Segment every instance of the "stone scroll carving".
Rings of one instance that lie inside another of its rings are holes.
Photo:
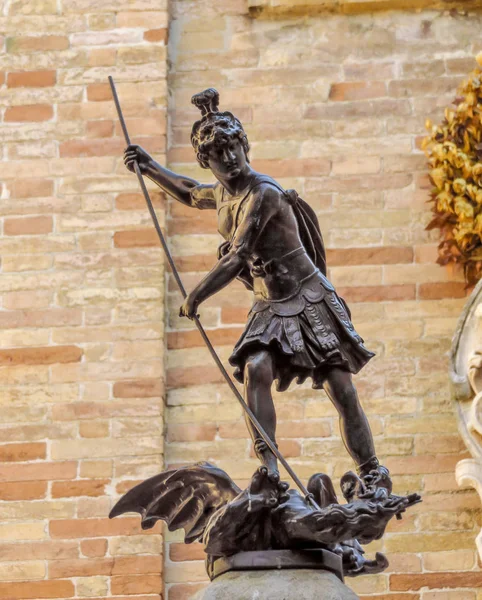
[[[451,350],[451,370],[452,394],[455,402],[459,423],[459,429],[466,445],[473,458],[460,461],[456,468],[456,478],[459,486],[470,486],[476,489],[482,500],[482,281],[480,281],[474,290],[465,306],[458,323]],[[482,559],[482,529],[476,541],[479,554]]]

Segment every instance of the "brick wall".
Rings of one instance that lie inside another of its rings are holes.
[[[163,161],[165,157],[167,12],[163,0],[34,0],[14,0],[4,3],[0,19],[2,147],[1,181],[0,374],[0,597],[5,599],[107,597],[142,599],[161,590],[162,540],[158,529],[141,536],[137,517],[109,522],[106,517],[116,495],[161,469],[163,436],[163,262],[134,176],[127,174],[120,158],[124,146],[106,79],[110,73],[115,77],[130,133]],[[163,208],[158,194],[156,201],[161,217]]]
[[[189,141],[190,126],[197,115],[189,102],[192,94],[212,85],[221,91],[221,108],[233,111],[243,121],[251,143],[253,167],[277,178],[283,186],[294,187],[317,210],[327,246],[331,280],[351,305],[356,327],[377,356],[355,380],[373,428],[380,457],[393,473],[396,492],[419,491],[425,500],[402,521],[391,524],[387,536],[367,549],[387,551],[392,565],[385,574],[348,581],[364,600],[479,600],[482,575],[477,565],[474,539],[480,527],[479,499],[473,491],[457,489],[453,472],[457,461],[466,456],[450,401],[446,355],[455,324],[466,298],[461,274],[435,266],[436,238],[423,229],[430,218],[425,160],[419,149],[427,116],[438,122],[463,76],[476,66],[472,56],[482,49],[480,40],[481,14],[388,12],[349,16],[327,15],[288,19],[248,19],[244,1],[174,0],[171,5],[170,52],[172,67],[169,83],[172,100],[168,160],[173,169],[209,182],[209,173],[197,168]],[[191,322],[176,317],[182,299],[168,276],[169,321],[167,367],[168,396],[166,461],[172,465],[204,459],[214,461],[243,484],[257,467],[238,405],[222,381]],[[335,412],[324,394],[305,385],[276,396],[281,449],[303,479],[320,470],[338,478],[351,465],[340,440]],[[214,263],[218,240],[214,212],[193,211],[170,201],[168,227],[172,246],[188,290]],[[251,295],[235,283],[201,306],[201,317],[224,360],[242,331]],[[169,600],[186,600],[205,580],[201,548],[181,545],[182,535],[167,534],[165,577]]]
[[[386,550],[392,565],[386,574],[349,581],[362,597],[383,600],[480,600],[481,575],[477,566],[474,539],[480,525],[479,501],[473,491],[456,489],[454,464],[465,455],[449,399],[446,352],[465,294],[461,276],[434,266],[436,240],[423,230],[429,217],[424,159],[418,149],[425,118],[440,119],[459,81],[474,65],[472,55],[480,50],[480,15],[388,12],[362,15],[316,15],[284,20],[248,18],[245,0],[171,0],[170,79],[166,82],[167,9],[161,0],[35,0],[11,0],[0,17],[2,142],[0,325],[1,422],[0,427],[0,598],[89,598],[149,600],[159,595],[163,562],[169,600],[184,600],[206,581],[200,548],[180,544],[181,535],[168,533],[165,557],[159,528],[141,535],[137,516],[109,522],[105,516],[120,493],[161,469],[163,462],[164,341],[168,342],[166,462],[173,465],[203,459],[215,461],[243,484],[257,467],[237,404],[223,384],[191,323],[176,316],[181,299],[169,275],[164,301],[163,260],[134,177],[126,173],[121,162],[123,143],[105,78],[114,75],[131,136],[163,161],[165,157],[165,119],[168,85],[170,89],[169,163],[176,170],[209,181],[209,174],[195,165],[188,135],[196,112],[189,104],[191,94],[213,84],[221,91],[221,107],[232,110],[244,123],[251,142],[253,166],[295,189],[317,210],[327,244],[331,278],[350,303],[357,328],[378,356],[356,379],[381,455],[395,477],[396,492],[423,491],[424,502],[369,550]],[[325,396],[306,385],[277,396],[281,448],[303,479],[320,469],[338,478],[351,465],[340,443],[335,414]],[[170,202],[167,225],[170,242],[188,290],[211,267],[218,242],[214,213],[189,210]],[[241,332],[251,296],[235,283],[201,307],[203,321],[224,360]],[[168,333],[163,335],[164,305],[168,310]],[[163,199],[153,195],[162,219]]]

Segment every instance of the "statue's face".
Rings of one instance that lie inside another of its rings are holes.
[[[247,157],[243,146],[241,142],[237,137],[229,138],[223,143],[213,144],[208,153],[208,160],[209,166],[215,176],[221,179],[231,179],[237,176],[244,171],[247,165]]]

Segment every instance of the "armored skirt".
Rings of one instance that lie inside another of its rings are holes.
[[[246,328],[236,345],[229,359],[230,364],[236,368],[234,375],[239,382],[244,382],[244,369],[247,359],[251,354],[264,349],[269,351],[274,358],[275,377],[278,391],[286,390],[294,379],[301,384],[306,378],[311,377],[315,389],[321,388],[329,370],[335,366],[356,374],[374,355],[364,346],[362,338],[354,330],[347,307],[326,277],[318,270],[301,284],[297,293],[281,301],[263,300],[256,301],[251,310]]]

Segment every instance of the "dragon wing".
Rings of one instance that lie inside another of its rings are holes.
[[[182,528],[185,532],[185,543],[194,542],[202,536],[210,518],[217,510],[233,500],[241,491],[224,471],[206,462],[163,472],[139,484],[121,497],[109,514],[109,519],[128,512],[138,512],[141,516],[141,529],[151,529],[159,519],[166,522],[171,532]]]

